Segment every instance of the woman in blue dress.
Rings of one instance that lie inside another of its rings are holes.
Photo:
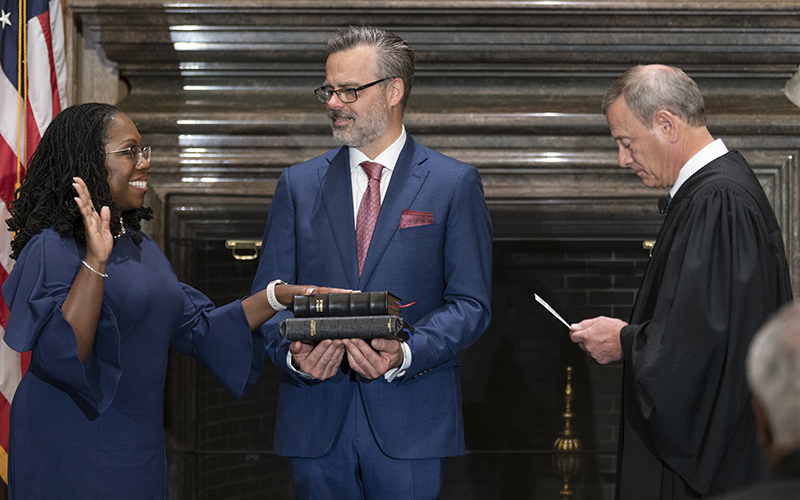
[[[141,146],[138,130],[128,117],[112,105],[86,104],[67,108],[55,118],[40,141],[15,200],[10,205],[9,229],[15,232],[11,255],[17,261],[2,290],[10,312],[4,340],[14,351],[31,351],[31,363],[12,400],[9,454],[9,496],[13,499],[164,499],[166,494],[166,464],[162,418],[162,404],[169,347],[198,359],[238,398],[260,375],[266,342],[258,326],[290,302],[295,294],[328,293],[335,290],[273,282],[265,291],[218,308],[205,295],[178,281],[168,261],[155,242],[140,230],[140,221],[150,219],[152,211],[144,206],[151,148]]]

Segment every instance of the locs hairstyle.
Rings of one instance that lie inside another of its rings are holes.
[[[112,105],[97,103],[87,103],[66,108],[53,119],[40,141],[29,163],[21,186],[7,207],[12,217],[6,220],[10,230],[16,233],[11,245],[12,249],[11,257],[16,260],[26,243],[43,229],[51,227],[65,238],[73,238],[80,243],[85,243],[85,230],[80,212],[74,199],[76,193],[72,185],[74,177],[81,177],[87,186],[95,207],[109,206],[111,213],[110,230],[114,235],[120,231],[120,216],[134,229],[140,229],[140,220],[151,220],[152,210],[146,207],[119,213],[111,197],[107,177],[105,144],[108,140],[108,129],[111,121],[120,110]]]

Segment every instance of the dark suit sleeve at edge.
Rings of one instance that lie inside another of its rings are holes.
[[[279,179],[270,207],[263,239],[258,268],[250,294],[261,292],[272,280],[281,279],[289,283],[296,283],[295,238],[293,231],[295,224],[295,214],[290,185],[290,169],[285,169]],[[307,383],[305,379],[300,378],[290,370],[286,364],[289,343],[279,336],[278,325],[281,320],[292,316],[290,312],[284,311],[278,313],[261,327],[265,332],[267,339],[266,351],[273,363],[300,382]]]

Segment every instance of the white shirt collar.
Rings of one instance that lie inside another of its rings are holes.
[[[400,137],[382,152],[373,160],[369,158],[357,148],[350,147],[349,152],[350,166],[351,172],[358,167],[364,161],[372,161],[383,165],[385,169],[393,170],[406,141],[406,131],[403,124]]]
[[[671,197],[675,196],[682,184],[698,171],[714,160],[722,156],[729,151],[721,139],[717,139],[702,149],[691,158],[686,163],[681,169],[675,183],[671,188],[669,193]]]

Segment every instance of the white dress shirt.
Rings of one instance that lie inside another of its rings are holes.
[[[368,185],[369,179],[360,164],[365,161],[371,161],[383,165],[380,181],[380,196],[382,205],[395,166],[406,141],[406,131],[403,125],[399,138],[374,159],[370,159],[362,152],[356,148],[349,148],[352,195],[354,211],[354,225],[357,224],[357,216],[362,197]],[[411,363],[412,355],[410,348],[405,342],[401,342],[404,358],[401,366],[387,371],[384,375],[387,382],[392,382],[396,377],[403,376]],[[314,377],[294,368],[292,361],[291,352],[287,352],[287,363],[290,369],[304,378],[313,379]]]
[[[374,159],[370,159],[362,152],[355,148],[349,148],[349,152],[351,179],[354,213],[354,223],[357,223],[357,216],[363,194],[366,190],[369,180],[367,175],[360,166],[361,162],[368,161],[378,163],[384,166],[381,172],[380,187],[380,198],[382,203],[397,161],[406,141],[406,133],[403,125],[399,138]]]
[[[711,162],[727,153],[728,149],[721,139],[717,139],[702,149],[691,158],[686,163],[680,170],[677,180],[670,190],[670,196],[674,198],[682,184],[703,167]]]

